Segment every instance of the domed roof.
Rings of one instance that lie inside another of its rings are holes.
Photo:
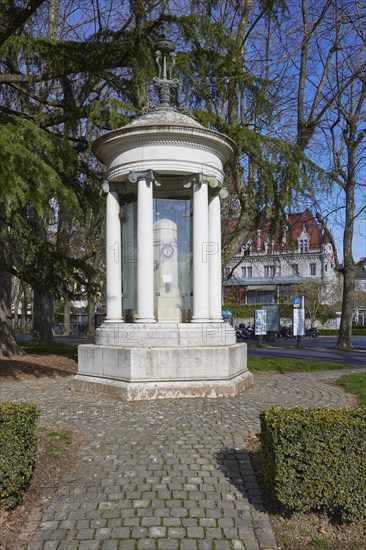
[[[165,126],[180,126],[187,127],[204,128],[201,124],[189,116],[177,111],[169,109],[163,110],[151,111],[135,119],[125,126],[124,128],[130,128],[144,126],[154,126],[158,125]]]

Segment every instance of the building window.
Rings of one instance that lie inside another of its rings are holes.
[[[310,263],[310,274],[311,276],[315,276],[316,274],[316,264],[314,263]]]
[[[242,267],[241,270],[242,274],[242,278],[252,278],[252,268],[251,266],[249,267]]]
[[[275,276],[275,266],[271,265],[272,266],[264,266],[264,276],[267,278],[271,278]]]
[[[230,274],[231,270],[231,268],[227,267],[224,269],[224,275],[227,276]]]
[[[294,274],[299,275],[299,265],[297,264],[292,264],[291,267],[294,273]]]
[[[328,270],[328,264],[325,264],[324,268],[326,273]]]
[[[299,239],[299,251],[300,253],[304,253],[308,251],[308,243],[309,243],[308,239]]]

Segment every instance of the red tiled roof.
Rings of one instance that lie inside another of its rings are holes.
[[[286,244],[281,244],[280,238],[274,238],[274,250],[279,251],[290,250],[297,247],[298,241],[304,227],[309,235],[309,250],[319,249],[322,242],[322,232],[317,222],[311,212],[307,208],[304,212],[289,214],[287,224],[289,229],[286,234]],[[261,233],[260,237],[261,251],[265,249],[265,244],[268,239],[272,240],[271,231],[271,221],[268,220],[260,227]],[[256,232],[252,237],[252,251],[257,253],[257,244],[258,236]]]

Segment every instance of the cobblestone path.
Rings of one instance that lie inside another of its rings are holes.
[[[344,393],[342,389],[326,382],[350,371],[345,371],[280,375],[256,375],[254,386],[236,398],[217,400],[163,400],[133,403],[126,403],[69,392],[69,378],[55,379],[42,378],[26,382],[8,381],[1,386],[1,400],[36,401],[42,412],[42,420],[71,426],[82,435],[80,452],[75,470],[64,478],[56,491],[51,487],[45,487],[43,508],[34,510],[24,528],[23,537],[32,535],[26,550],[142,549],[219,550],[233,549],[260,550],[277,548],[268,517],[263,508],[259,491],[244,441],[244,435],[259,431],[259,412],[275,403],[284,406],[304,405],[309,406],[344,407],[353,403],[353,398]]]

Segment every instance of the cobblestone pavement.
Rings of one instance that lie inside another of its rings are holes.
[[[284,406],[304,405],[309,406],[344,407],[353,403],[355,398],[344,393],[342,389],[326,382],[353,370],[281,375],[256,375],[254,386],[236,398],[217,400],[164,400],[128,403],[71,393],[68,378],[7,381],[1,386],[1,400],[36,401],[42,412],[42,420],[70,425],[82,435],[80,451],[75,470],[64,478],[59,488],[45,487],[43,505],[32,513],[22,535],[25,541],[31,535],[27,550],[140,549],[220,550],[233,549],[260,550],[277,548],[268,517],[263,508],[259,491],[243,436],[259,431],[259,412],[275,403]]]

